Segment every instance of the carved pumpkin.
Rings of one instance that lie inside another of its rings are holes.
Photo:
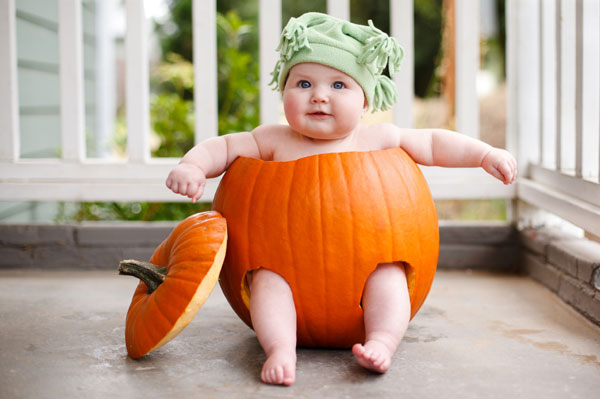
[[[177,225],[171,233],[156,249],[149,263],[130,260],[121,261],[118,273],[136,276],[141,280],[134,294],[127,314],[125,334],[127,351],[131,358],[138,358],[170,341],[190,322],[203,304],[216,284],[225,255],[227,232],[225,219],[217,212],[212,211],[192,215]]]
[[[434,203],[423,175],[412,159],[401,148],[380,151],[322,154],[287,162],[275,162],[243,157],[236,160],[224,175],[213,202],[213,208],[226,217],[229,233],[228,249],[220,281],[224,294],[240,318],[250,326],[249,293],[245,277],[248,271],[260,268],[266,268],[282,275],[290,285],[296,306],[298,345],[306,346],[347,347],[364,340],[364,327],[361,300],[365,281],[380,262],[404,262],[406,266],[413,317],[421,306],[430,289],[436,268],[439,246],[439,233]]]

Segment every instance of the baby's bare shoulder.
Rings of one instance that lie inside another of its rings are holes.
[[[293,137],[292,131],[290,127],[286,125],[278,125],[273,124],[269,125],[261,125],[254,129],[251,133],[253,135],[261,154],[261,158],[265,160],[272,160],[275,151],[291,141]]]
[[[364,126],[360,131],[360,142],[367,143],[371,149],[385,149],[399,146],[401,132],[399,128],[393,124],[389,123],[380,123]]]

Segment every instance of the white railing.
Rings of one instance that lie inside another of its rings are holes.
[[[509,89],[509,130],[516,140],[520,165],[530,165],[518,186],[518,198],[561,217],[594,234],[600,236],[600,32],[598,25],[600,18],[600,6],[598,0],[554,1],[512,1],[508,3],[509,38],[508,42],[510,59],[508,63]]]
[[[6,0],[0,6],[1,45],[0,52],[0,129],[0,200],[66,200],[70,201],[115,200],[181,201],[185,199],[169,192],[162,183],[176,159],[151,159],[149,147],[149,104],[147,42],[143,0],[127,0],[126,63],[126,91],[128,162],[89,159],[85,156],[82,54],[81,0],[59,0],[59,27],[62,154],[61,159],[22,159],[19,155],[19,121],[16,82],[16,55],[15,0]],[[195,102],[196,142],[217,134],[216,8],[215,0],[193,2],[194,36],[203,40],[194,40],[194,70],[196,78]],[[456,117],[458,130],[478,138],[478,112],[475,77],[479,58],[478,24],[472,22],[478,19],[479,8],[470,0],[457,0],[456,8],[457,44],[457,74]],[[261,123],[279,122],[280,96],[267,86],[277,54],[274,50],[278,43],[281,23],[281,0],[261,0],[259,4],[260,63],[261,97]],[[515,189],[504,187],[479,170],[443,170],[424,168],[435,198],[513,198]],[[395,78],[400,90],[400,100],[394,111],[395,122],[403,126],[412,126],[413,92],[404,88],[413,87],[413,5],[412,0],[390,1],[390,31],[406,49],[405,66]],[[349,0],[329,0],[327,12],[346,19],[349,14]],[[218,183],[218,178],[208,183],[206,198],[212,197]]]
[[[521,199],[563,217],[600,236],[600,216],[598,106],[598,0],[507,0],[509,116],[506,140],[508,148],[518,156],[522,177],[517,185],[505,187],[479,169],[456,169],[424,168],[434,196],[439,199],[490,198]],[[148,61],[144,0],[126,0],[127,17],[126,54],[128,160],[121,162],[86,158],[85,154],[81,33],[81,0],[59,0],[59,24],[61,93],[62,153],[60,159],[24,159],[20,157],[15,14],[15,0],[5,0],[0,3],[0,200],[57,200],[180,201],[185,199],[169,192],[164,185],[164,179],[177,159],[151,158],[149,147]],[[196,0],[193,4],[194,38],[194,49],[196,142],[217,134],[216,0]],[[456,0],[456,129],[478,138],[479,116],[475,79],[479,56],[479,1]],[[275,51],[281,27],[281,0],[259,0],[261,122],[278,122],[280,117],[280,98],[267,85],[277,55]],[[394,111],[395,123],[411,127],[413,94],[407,87],[413,87],[413,0],[390,0],[390,31],[407,50],[403,67],[395,79],[400,89],[400,100]],[[328,13],[343,17],[349,16],[349,0],[328,0]],[[218,178],[209,183],[207,195],[212,196],[218,184]]]

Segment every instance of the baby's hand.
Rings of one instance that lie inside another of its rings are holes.
[[[198,167],[188,163],[181,163],[174,168],[170,173],[166,181],[166,186],[174,192],[191,198],[193,203],[200,199],[203,193],[206,181],[205,173]]]
[[[505,184],[512,184],[516,178],[517,172],[517,163],[514,157],[507,151],[498,148],[494,148],[488,152],[484,158],[481,166],[490,174],[500,180]]]

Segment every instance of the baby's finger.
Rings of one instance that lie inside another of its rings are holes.
[[[196,183],[189,183],[186,190],[185,195],[189,197],[189,198],[193,198],[196,193],[197,193],[198,189],[198,184]]]
[[[505,178],[498,168],[492,168],[487,172],[489,173],[494,177],[499,180],[503,182],[505,182]]]
[[[192,201],[192,203],[196,203],[202,196],[204,189],[204,183],[203,183],[199,185],[198,188],[193,196]]]

